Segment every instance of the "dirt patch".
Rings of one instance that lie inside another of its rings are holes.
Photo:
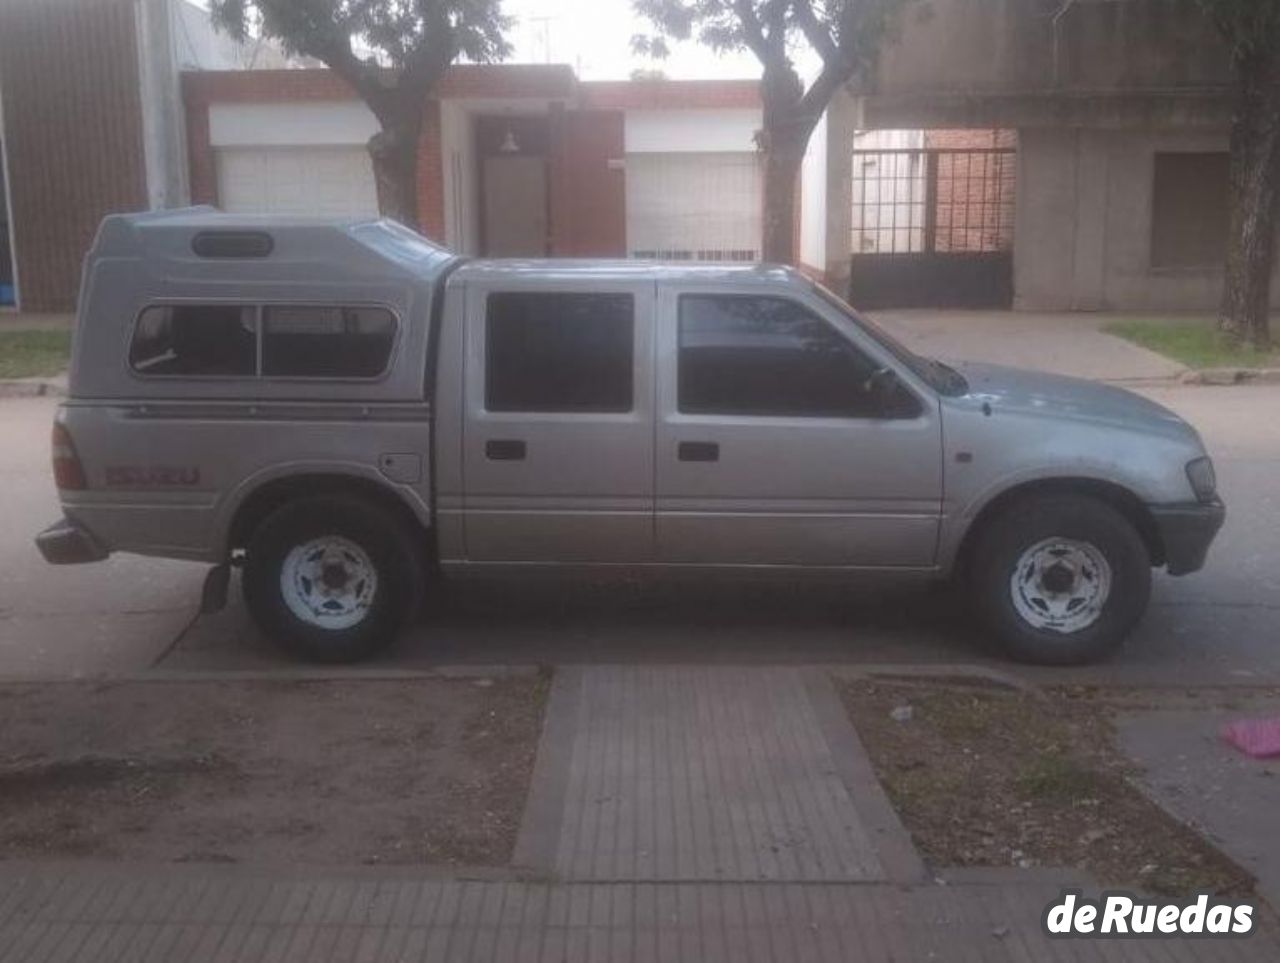
[[[1252,878],[1190,829],[1172,818],[1128,782],[1133,768],[1115,751],[1108,707],[1099,701],[1070,691],[1042,696],[986,686],[943,685],[931,680],[917,684],[837,680],[849,714],[894,805],[927,861],[937,866],[1068,866],[1082,868],[1102,882],[1183,897],[1204,888],[1225,895],[1243,895],[1252,891]]]
[[[315,864],[412,864],[501,865],[509,862],[530,780],[547,692],[545,677],[503,679],[220,683],[140,683],[0,687],[0,859],[65,858]]]

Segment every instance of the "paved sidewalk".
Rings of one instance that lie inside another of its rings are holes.
[[[1100,329],[1116,317],[1104,314],[959,311],[912,311],[872,312],[872,317],[915,351],[946,360],[980,361],[1105,381],[1130,382],[1166,381],[1177,378],[1187,368],[1176,362]]]
[[[888,804],[825,673],[797,668],[607,666],[561,669],[553,691],[535,782],[515,862],[566,880],[919,881],[927,878],[906,834]]]
[[[1275,906],[1280,907],[1280,835],[1276,832],[1280,809],[1280,759],[1253,760],[1225,743],[1220,736],[1223,725],[1240,719],[1274,717],[1280,710],[1280,704],[1273,698],[1232,710],[1165,710],[1136,712],[1120,718],[1117,725],[1120,747],[1143,768],[1148,791],[1171,813],[1197,827],[1234,860],[1256,876],[1260,893]]]
[[[286,963],[382,963],[386,961],[556,961],[743,963],[758,961],[837,963],[889,961],[1208,960],[1273,961],[1280,958],[1280,938],[1270,917],[1250,938],[1229,940],[1049,940],[1040,932],[1044,908],[1059,895],[1060,885],[1044,878],[954,884],[642,883],[589,884],[426,878],[395,871],[257,872],[225,867],[9,867],[0,868],[0,960],[27,963]]]
[[[1099,889],[1070,871],[944,871],[945,883],[928,876],[889,806],[827,675],[817,668],[622,667],[562,668],[554,685],[514,870],[451,874],[403,868],[306,869],[204,865],[0,864],[0,961],[30,963],[209,963],[439,961],[647,961],[703,963],[757,961],[1097,960],[1280,960],[1280,933],[1271,914],[1261,910],[1257,933],[1238,940],[1048,940],[1041,931],[1043,914],[1064,886]]]

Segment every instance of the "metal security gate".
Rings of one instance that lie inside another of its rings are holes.
[[[1010,307],[1013,293],[1012,266],[1016,184],[1016,150],[1004,148],[963,149],[925,148],[853,151],[851,302],[863,308],[918,307]]]

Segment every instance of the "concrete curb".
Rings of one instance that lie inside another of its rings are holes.
[[[53,397],[66,397],[66,385],[57,379],[27,378],[19,379],[0,379],[0,399],[10,398]]]
[[[1182,384],[1209,386],[1232,386],[1246,384],[1280,384],[1280,368],[1257,369],[1245,368],[1209,368],[1205,369],[1187,371],[1179,379]]]
[[[0,676],[0,686],[17,687],[71,685],[107,685],[257,682],[290,683],[348,683],[405,682],[429,680],[477,681],[535,677],[545,670],[539,665],[462,664],[425,667],[420,669],[288,667],[235,670],[167,670],[163,668],[116,674],[104,673],[49,677]]]

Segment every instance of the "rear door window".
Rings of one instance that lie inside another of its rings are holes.
[[[572,292],[498,292],[488,295],[486,323],[486,409],[495,412],[586,413],[622,413],[632,411],[634,387],[634,299],[631,294]]]
[[[256,308],[248,305],[192,304],[188,305],[159,305],[146,308],[139,317],[130,348],[130,363],[133,369],[144,375],[240,377],[254,377],[257,365]]]

